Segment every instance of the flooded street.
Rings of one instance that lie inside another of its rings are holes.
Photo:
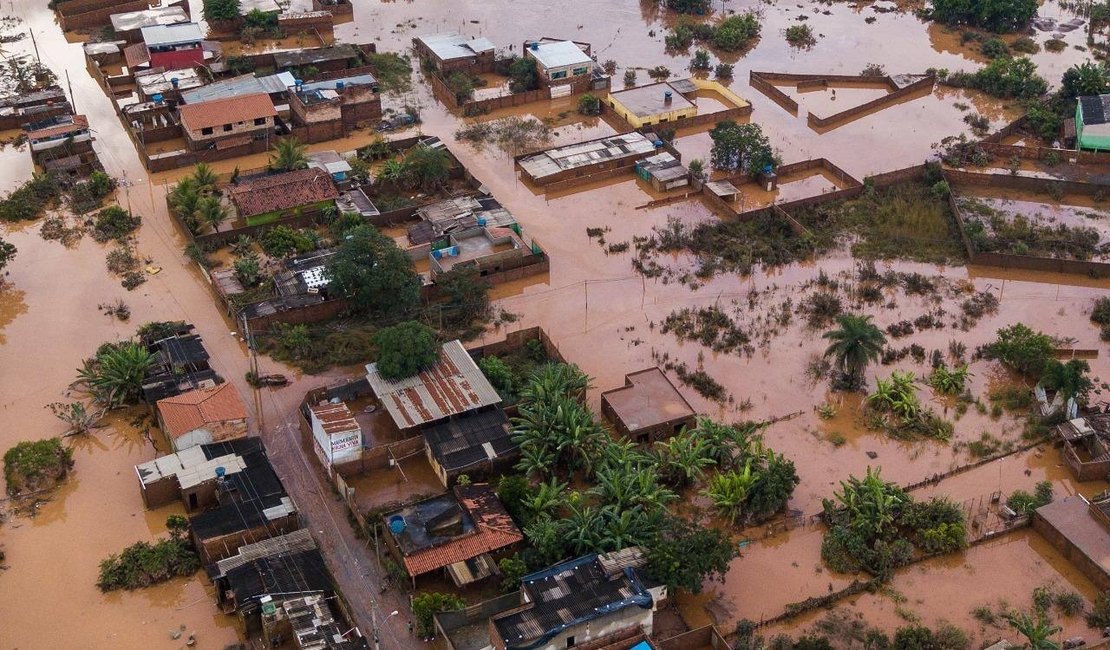
[[[725,421],[795,416],[766,430],[767,443],[795,462],[802,481],[789,508],[811,516],[845,476],[879,464],[886,479],[907,484],[971,461],[963,444],[988,431],[1003,440],[1020,441],[1022,423],[1011,415],[991,416],[971,409],[956,422],[952,443],[897,441],[862,426],[858,402],[803,379],[808,359],[824,350],[823,341],[798,318],[749,356],[717,353],[661,332],[659,325],[675,309],[719,305],[747,322],[819,277],[851,273],[856,263],[844,253],[746,276],[720,275],[696,288],[634,274],[630,253],[609,254],[585,229],[603,227],[608,244],[647,236],[673,218],[690,225],[719,218],[700,200],[636,209],[661,196],[631,176],[545,195],[518,181],[507,152],[458,142],[454,132],[467,121],[447,113],[414,74],[414,90],[384,103],[420,106],[423,133],[440,137],[552,258],[549,276],[497,287],[498,306],[521,317],[507,329],[543,326],[565,356],[595,378],[590,403],[597,410],[600,391],[620,386],[626,373],[655,365],[660,354],[706,370],[735,398],[723,405],[681,388],[697,411]],[[88,116],[105,171],[132,184],[119,196],[144,218],[137,251],[163,270],[130,293],[105,268],[106,247],[86,237],[73,249],[40,238],[38,222],[0,226],[19,252],[0,291],[0,420],[0,450],[24,440],[59,435],[65,427],[44,407],[64,399],[81,361],[103,342],[129,337],[144,321],[182,319],[196,324],[217,370],[244,394],[276,468],[320,539],[349,599],[379,614],[395,609],[403,596],[391,591],[380,598],[366,546],[354,539],[341,507],[300,450],[294,410],[307,390],[362,372],[359,366],[308,377],[263,357],[263,370],[283,373],[294,381],[282,390],[250,390],[245,381],[248,352],[201,275],[182,253],[185,241],[165,212],[164,192],[189,169],[148,175],[102,89],[87,74],[79,43],[65,38],[45,4],[19,0],[8,6],[35,34],[43,62],[71,84],[77,111]],[[217,612],[203,574],[141,591],[103,595],[95,587],[98,562],[130,544],[164,535],[164,520],[175,508],[144,512],[133,465],[160,455],[124,417],[112,417],[108,426],[74,440],[75,471],[33,518],[11,517],[0,529],[8,569],[0,572],[0,644],[5,647],[177,648],[169,632],[183,626],[207,649],[236,641],[234,619]],[[942,137],[968,131],[956,103],[966,102],[997,128],[1019,114],[1019,107],[947,87],[818,134],[805,123],[807,110],[824,116],[876,97],[879,90],[795,93],[803,109],[794,117],[747,84],[749,70],[856,74],[870,63],[883,63],[890,74],[921,73],[927,68],[970,69],[983,62],[955,33],[902,13],[880,13],[845,3],[772,6],[745,0],[714,3],[732,12],[758,7],[763,17],[762,38],[748,54],[720,57],[737,66],[730,88],[755,106],[753,115],[787,162],[824,156],[857,178],[920,163]],[[374,42],[381,52],[407,50],[414,35],[443,30],[485,36],[502,48],[541,35],[591,42],[600,60],[617,60],[616,89],[626,68],[639,68],[639,84],[648,83],[645,69],[664,64],[680,79],[692,53],[665,53],[662,41],[669,21],[650,1],[548,3],[526,8],[506,1],[371,2],[356,5],[354,21],[336,27],[337,41]],[[973,629],[970,608],[1005,597],[1016,603],[1040,582],[1059,581],[1091,598],[1095,590],[1033,532],[1020,532],[949,558],[916,565],[897,577],[894,586],[926,623],[942,619]],[[898,342],[943,350],[956,338],[970,350],[993,339],[997,328],[1018,322],[1106,353],[1088,316],[1091,300],[1110,289],[1110,280],[895,262],[879,269],[937,275],[997,294],[1001,307],[966,333],[950,327],[920,331]],[[689,623],[714,620],[728,631],[737,619],[772,617],[787,604],[846,585],[851,578],[820,573],[820,528],[804,528],[754,543],[735,561],[725,583],[682,605]],[[1104,484],[1077,486],[1060,467],[1059,451],[1045,446],[948,480],[920,494],[949,494],[958,502],[1051,479],[1058,495],[1097,492]],[[573,98],[502,110],[482,120],[519,114],[554,120],[553,146],[615,133],[605,120],[577,116]],[[836,188],[832,178],[817,172],[784,180],[775,198],[748,192],[751,204],[802,197]],[[26,148],[0,148],[0,190],[8,191],[31,176]],[[847,605],[888,630],[900,624],[892,600],[868,594]],[[872,309],[881,327],[936,307],[921,297],[899,296],[897,307]],[[820,38],[811,50],[791,49],[780,34],[803,11]],[[1050,83],[1085,55],[1070,49],[1031,56]],[[710,157],[707,129],[693,129],[675,143],[685,159]],[[972,393],[982,398],[1001,373],[996,363],[973,362]],[[413,647],[399,618],[383,628],[382,648]],[[344,141],[314,144],[308,150],[349,150],[374,140],[365,130]],[[132,309],[128,323],[99,313],[97,305],[119,299]],[[263,154],[212,165],[219,172],[265,166]],[[894,368],[925,374],[928,366],[908,359],[869,371],[887,376]],[[1089,363],[1100,382],[1110,380],[1110,364],[1103,353]],[[959,593],[967,575],[1005,578],[975,581],[983,591]],[[837,405],[837,415],[825,421],[814,410],[826,402]],[[946,406],[922,388],[921,398],[940,413]],[[957,314],[959,297],[944,297],[939,306]],[[8,46],[19,53],[32,51],[27,39]],[[754,307],[747,298],[752,290],[763,296]],[[667,262],[679,266],[692,263],[676,255]],[[1081,33],[1068,33],[1068,43],[1081,43]]]

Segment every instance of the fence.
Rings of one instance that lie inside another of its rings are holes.
[[[926,92],[931,92],[936,80],[935,76],[929,75],[904,87],[895,90],[883,96],[824,118],[819,117],[810,112],[807,117],[808,126],[819,128],[842,124],[874,111],[899,103],[912,96]],[[887,79],[893,86],[893,81]]]

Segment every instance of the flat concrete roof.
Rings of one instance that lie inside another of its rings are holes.
[[[151,26],[180,24],[190,22],[190,18],[181,6],[177,5],[159,7],[137,11],[113,14],[109,17],[113,28],[116,32],[129,31]]]
[[[696,105],[687,99],[675,88],[671,84],[663,82],[648,85],[610,93],[612,98],[638,117],[649,117],[663,113],[679,110],[692,108],[696,109]],[[672,96],[669,104],[666,100],[665,94],[668,90]]]
[[[1089,502],[1081,496],[1073,495],[1056,500],[1038,509],[1036,515],[1044,520],[1047,524],[1058,532],[1080,552],[1105,572],[1110,574],[1110,531],[1092,516]]]
[[[606,401],[617,416],[631,433],[661,424],[695,416],[695,411],[660,369],[656,367],[643,370],[626,375],[626,380],[632,384],[602,393],[602,399]]]
[[[447,33],[443,34],[430,34],[417,37],[426,47],[442,60],[446,61],[463,58],[469,58],[482,53],[494,50],[494,44],[488,39],[483,37],[475,38],[468,37],[455,33]]]
[[[557,68],[573,65],[583,65],[592,64],[593,60],[575,43],[571,41],[556,41],[552,42],[540,42],[536,44],[535,49],[531,47],[527,50],[530,54],[534,58],[546,69]]]

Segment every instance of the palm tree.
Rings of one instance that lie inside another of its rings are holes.
[[[752,443],[760,437],[755,433],[762,425],[755,423],[750,423],[739,426],[730,426],[717,423],[708,418],[702,417],[697,420],[697,427],[691,431],[691,435],[704,441],[708,454],[719,467],[726,468],[731,466],[737,460],[749,455]]]
[[[550,474],[555,464],[556,456],[553,450],[546,446],[535,441],[528,441],[520,444],[521,458],[515,466],[517,470],[522,472],[529,477],[545,477]]]
[[[624,509],[613,506],[605,506],[602,511],[604,523],[599,533],[598,545],[604,550],[615,551],[648,542],[648,531],[649,527],[648,516],[640,506]]]
[[[534,517],[544,512],[556,517],[565,502],[566,484],[558,482],[556,478],[552,477],[547,481],[540,483],[527,499],[523,500],[523,505]]]
[[[868,364],[878,359],[886,342],[885,336],[871,321],[871,317],[865,315],[843,314],[838,317],[838,328],[825,333],[823,337],[831,341],[824,354],[825,358],[832,357],[836,366],[846,380],[848,386],[858,386],[864,370]]]
[[[194,167],[192,178],[200,188],[211,189],[215,189],[217,182],[217,175],[208,164],[201,162]]]
[[[385,162],[379,170],[375,179],[380,183],[390,183],[399,186],[408,174],[408,168],[404,161],[399,159],[390,159]]]
[[[583,400],[587,391],[591,386],[591,379],[574,364],[549,363],[542,366],[534,372],[521,396],[524,401],[534,402],[547,400],[554,397],[569,396],[579,401]]]
[[[305,156],[306,146],[302,144],[294,137],[289,137],[277,141],[270,156],[269,164],[270,170],[281,171],[290,171],[307,168],[307,160]]]
[[[1060,650],[1060,644],[1050,639],[1051,636],[1060,632],[1062,628],[1052,624],[1044,610],[1037,610],[1035,618],[1026,612],[1013,612],[1006,614],[1007,621],[1014,630],[1026,637],[1029,643],[1028,648],[1032,650]]]
[[[591,506],[578,507],[574,505],[567,506],[571,514],[561,522],[565,530],[564,537],[564,542],[574,553],[581,555],[598,550],[603,521],[601,513],[595,508]]]
[[[223,205],[219,197],[215,196],[207,196],[199,200],[194,215],[198,222],[209,224],[217,233],[219,230],[219,226],[222,222],[226,221],[229,215],[227,208]]]
[[[198,229],[195,217],[197,206],[201,198],[201,191],[195,180],[191,177],[184,177],[171,192],[169,198],[170,207],[175,214],[184,221],[189,228],[194,232]]]
[[[154,357],[145,347],[132,343],[102,345],[94,359],[86,359],[78,370],[78,380],[84,383],[95,401],[109,408],[137,401],[142,388],[143,381],[154,362]]]
[[[880,539],[893,530],[896,517],[909,498],[899,487],[882,480],[879,469],[868,467],[865,478],[861,480],[851,475],[847,481],[841,481],[842,491],[834,493],[834,497],[846,515],[850,526],[866,540]]]

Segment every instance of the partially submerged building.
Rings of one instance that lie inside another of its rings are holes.
[[[636,162],[635,171],[640,178],[650,184],[656,191],[663,192],[687,186],[690,182],[688,169],[673,155],[669,151],[664,151]]]
[[[295,86],[295,78],[291,72],[280,72],[272,75],[257,76],[249,74],[218,80],[196,88],[181,92],[181,99],[188,104],[198,104],[210,101],[232,99],[240,97],[262,94],[268,95],[275,107],[287,104],[287,95],[289,88]]]
[[[203,564],[208,565],[236,554],[242,546],[301,529],[297,508],[285,490],[270,462],[263,447],[259,444],[257,448],[240,454],[244,466],[237,472],[224,474],[217,482],[215,503],[207,509],[190,517],[193,541]]]
[[[429,34],[413,38],[413,46],[421,60],[430,62],[440,75],[447,76],[452,72],[463,71],[471,73],[488,72],[493,69],[495,58],[495,48],[493,43],[484,37],[468,37],[455,33],[444,33],[442,34]]]
[[[189,22],[177,24],[158,24],[140,28],[141,36],[147,59],[143,63],[153,68],[161,68],[171,70],[200,66],[205,63],[205,52],[203,46],[204,30],[196,23]]]
[[[586,176],[623,167],[633,169],[636,161],[656,152],[657,144],[638,131],[624,134],[604,137],[584,142],[549,149],[541,152],[519,156],[515,163],[522,176],[534,185],[541,186],[572,178]]]
[[[136,11],[131,11],[113,14],[109,17],[111,26],[116,38],[122,39],[129,43],[139,42],[142,38],[141,29],[148,27],[176,25],[191,22],[187,3],[151,7]]]
[[[561,650],[601,639],[629,629],[643,629],[649,636],[653,628],[653,619],[656,602],[665,599],[665,587],[649,588],[636,570],[644,564],[643,554],[635,547],[604,555],[592,554],[558,564],[523,578],[520,593],[520,607],[495,616],[490,621],[491,645],[498,650]]]
[[[255,436],[218,443],[198,445],[170,454],[165,455],[135,466],[144,505],[149,509],[158,508],[179,500],[183,503],[187,513],[205,509],[217,503],[217,487],[220,478],[244,470],[247,465],[245,455],[262,450],[261,440]]]
[[[591,57],[589,44],[566,40],[544,38],[524,42],[524,57],[535,61],[537,72],[544,86],[554,86],[573,83],[577,80],[584,81],[590,79],[597,64]]]
[[[472,478],[476,475],[490,475],[500,471],[510,469],[520,457],[519,445],[512,440],[513,431],[507,416],[500,407],[472,412],[426,427],[422,431],[425,441],[425,452],[429,463],[445,487],[450,486],[459,475],[466,474]]]
[[[299,650],[365,650],[369,648],[369,643],[358,630],[337,617],[329,599],[320,594],[308,595],[282,601],[280,606],[269,607],[270,601],[264,602],[262,617],[262,639],[283,638],[292,638]]]
[[[687,80],[688,87],[679,82],[661,82],[609,93],[606,101],[616,114],[636,129],[644,126],[678,122],[684,119],[695,117],[698,113],[697,105],[689,99],[696,94],[697,88]]]
[[[388,380],[379,374],[376,363],[366,365],[367,378],[374,396],[383,404],[400,432],[442,421],[467,413],[488,408],[500,404],[501,398],[459,340],[453,340],[442,345],[439,358],[432,366],[411,377],[395,380]]]
[[[254,141],[262,141],[268,144],[274,129],[277,113],[269,96],[265,92],[213,100],[181,106],[179,112],[181,126],[188,150],[199,151],[213,148],[218,151],[247,145]]]
[[[339,194],[330,175],[312,167],[289,172],[259,176],[244,180],[228,187],[227,192],[240,217],[250,226],[270,223],[285,217],[320,211],[332,204]]]
[[[656,367],[626,375],[623,387],[604,392],[601,396],[601,413],[608,419],[619,434],[637,442],[649,443],[675,435],[684,428],[692,428],[695,424],[696,412],[662,371]]]
[[[1110,93],[1101,95],[1080,97],[1077,103],[1075,122],[1077,145],[1077,149],[1088,149],[1098,151],[1110,151]]]
[[[1105,480],[1110,473],[1110,415],[1101,414],[1075,418],[1056,426],[1055,431],[1064,461],[1078,481]]]
[[[89,127],[88,119],[83,115],[59,115],[47,119],[31,123],[26,126],[25,136],[28,142],[33,162],[47,171],[72,171],[79,175],[86,175],[99,166],[98,160],[92,146],[94,139]]]
[[[315,451],[320,460],[326,468],[359,459],[362,452],[362,430],[346,403],[336,400],[323,402],[308,406],[308,420],[312,431]]]
[[[234,385],[226,382],[212,387],[203,387],[158,400],[155,408],[158,425],[176,452],[198,445],[202,445],[245,437],[248,432],[246,407]]]
[[[383,515],[388,545],[415,583],[416,577],[439,570],[444,570],[459,587],[499,573],[495,555],[503,554],[523,540],[523,536],[491,487],[485,483],[464,486],[458,485],[451,492],[424,500]]]
[[[1081,495],[1070,495],[1054,501],[1036,510],[1033,517],[1033,527],[1051,544],[1073,563],[1100,591],[1110,589],[1110,498],[1089,502]]]
[[[305,140],[309,143],[344,137],[350,130],[370,124],[376,124],[381,120],[382,112],[378,81],[369,73],[350,76],[309,83],[297,83],[290,93],[289,103],[293,120],[296,125],[306,127]]]
[[[154,357],[154,362],[144,379],[142,388],[144,401],[153,406],[159,400],[202,388],[212,388],[224,381],[209,364],[209,356],[199,335],[192,333],[192,325],[184,324],[174,335],[144,342],[148,350]]]

